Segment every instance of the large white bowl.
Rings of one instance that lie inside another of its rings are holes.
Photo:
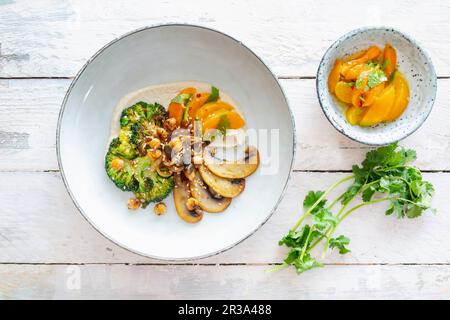
[[[127,34],[111,42],[94,55],[79,72],[69,88],[63,102],[57,129],[57,149],[59,166],[66,187],[76,206],[88,221],[103,235],[117,244],[136,253],[154,258],[169,260],[182,260],[202,258],[219,253],[237,244],[255,232],[273,213],[282,196],[290,174],[294,156],[295,136],[293,118],[284,94],[276,78],[267,67],[253,52],[238,41],[222,33],[202,27],[189,25],[163,25],[140,29]],[[211,83],[229,93],[238,103],[245,116],[249,128],[260,129],[279,129],[280,142],[278,154],[269,154],[268,146],[259,146],[263,165],[268,162],[279,160],[278,170],[274,174],[264,175],[261,169],[248,179],[245,191],[235,199],[227,210],[220,214],[207,214],[200,223],[193,225],[187,224],[176,215],[171,194],[166,200],[168,211],[165,216],[156,216],[152,211],[152,206],[137,212],[130,212],[125,205],[130,195],[117,189],[107,176],[104,169],[104,159],[113,111],[120,98],[126,94],[146,86],[183,80],[196,80]]]

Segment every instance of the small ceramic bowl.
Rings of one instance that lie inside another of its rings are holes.
[[[337,130],[353,140],[370,145],[383,145],[395,142],[403,139],[411,134],[421,126],[431,112],[435,99],[437,87],[435,70],[429,56],[421,46],[412,38],[397,30],[387,27],[364,27],[350,32],[341,37],[327,50],[320,63],[317,74],[316,87],[318,98],[322,109],[328,119]],[[338,103],[336,98],[328,92],[327,80],[336,59],[341,58],[349,54],[357,52],[373,45],[383,48],[386,43],[390,44],[397,50],[398,68],[405,75],[410,87],[410,102],[402,116],[393,122],[380,124],[373,127],[363,127],[350,125],[345,118],[343,107]]]
[[[267,221],[279,203],[286,186],[294,159],[295,133],[293,118],[284,93],[275,76],[257,56],[240,42],[220,32],[204,27],[180,24],[170,24],[143,28],[129,33],[111,42],[97,52],[79,72],[69,88],[63,102],[57,129],[57,149],[58,161],[64,183],[75,204],[87,220],[106,237],[119,245],[136,253],[152,258],[168,260],[189,260],[202,258],[223,252],[250,236]],[[246,180],[245,192],[234,199],[225,212],[216,214],[206,214],[202,222],[191,225],[181,220],[176,213],[172,195],[163,201],[167,204],[167,213],[162,217],[154,215],[152,206],[131,214],[125,203],[132,194],[123,192],[114,186],[105,173],[104,162],[106,148],[110,140],[110,127],[115,107],[122,97],[143,87],[186,80],[194,80],[211,83],[232,96],[240,107],[249,129],[262,130],[274,129],[280,140],[275,140],[272,149],[268,140],[258,146],[262,163],[258,171]]]

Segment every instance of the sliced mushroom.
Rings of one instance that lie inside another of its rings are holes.
[[[216,193],[224,197],[233,198],[237,196],[244,190],[245,186],[245,179],[229,179],[220,177],[214,174],[203,165],[199,167],[200,174],[204,182]]]
[[[193,197],[198,200],[200,206],[204,211],[214,213],[223,212],[230,204],[232,199],[224,197],[220,199],[215,198],[213,194],[210,193],[207,187],[204,183],[198,171],[199,170],[195,170],[195,176],[190,182],[190,190]]]
[[[189,188],[189,184],[190,184],[188,180],[184,178],[182,174],[175,174],[174,177],[175,183],[175,187],[173,191],[174,201],[177,212],[181,219],[189,223],[195,223],[199,222],[202,218],[204,214],[194,210],[192,211],[188,210],[186,204],[187,200],[191,197],[191,193]]]
[[[254,173],[257,169],[259,165],[259,155],[258,150],[254,147],[249,147],[246,151],[245,159],[236,162],[226,161],[219,162],[215,159],[210,156],[205,155],[205,164],[210,171],[214,174],[218,176],[223,178],[234,179],[239,179],[247,177]]]

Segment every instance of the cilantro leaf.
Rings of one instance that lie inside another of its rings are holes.
[[[219,98],[219,89],[213,86],[211,88],[211,93],[208,98],[206,102],[206,103],[213,102],[217,101]]]
[[[303,207],[306,209],[308,209],[314,205],[324,193],[324,191],[309,191],[305,198],[303,202]],[[326,204],[326,200],[322,200],[318,205],[318,207],[322,207]]]
[[[329,246],[331,249],[336,248],[338,249],[340,254],[345,254],[351,252],[346,246],[350,243],[350,239],[342,235],[341,235],[336,238],[333,238],[329,239]]]
[[[369,88],[373,88],[379,85],[384,82],[388,81],[388,79],[384,72],[382,70],[378,69],[375,69],[369,73],[368,76],[368,80],[367,84]]]

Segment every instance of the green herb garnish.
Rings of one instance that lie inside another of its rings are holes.
[[[222,115],[220,118],[219,122],[217,126],[217,130],[219,130],[224,136],[226,133],[226,132],[230,127],[230,122],[227,116],[228,115]]]
[[[367,84],[369,88],[373,88],[388,80],[387,76],[385,74],[382,70],[378,69],[373,69],[368,75],[368,82]]]
[[[213,86],[211,88],[211,93],[208,98],[206,102],[206,103],[213,102],[217,101],[219,98],[219,89]]]
[[[367,77],[367,84],[365,88],[364,87],[364,91],[367,91],[379,85],[384,82],[388,81],[388,79],[385,73],[380,69],[380,65],[379,64],[370,63],[370,64],[366,65],[372,69],[369,71],[363,72],[359,75],[355,84],[357,88],[357,89],[361,89],[362,84],[363,80]]]
[[[361,166],[354,165],[352,169],[353,174],[343,178],[324,191],[310,191],[306,196],[303,203],[305,212],[297,223],[279,242],[279,246],[285,246],[290,249],[283,263],[271,270],[277,270],[290,265],[294,267],[299,274],[322,265],[318,260],[311,255],[312,249],[322,243],[324,255],[328,249],[337,249],[341,255],[351,251],[347,248],[351,240],[343,235],[333,237],[336,229],[343,220],[361,207],[381,202],[388,202],[389,206],[385,213],[387,215],[394,215],[398,218],[415,218],[421,216],[426,210],[431,209],[431,202],[434,192],[434,187],[430,182],[423,180],[421,170],[408,164],[417,158],[414,150],[399,149],[396,143],[369,151]],[[329,205],[325,197],[338,186],[348,181],[352,181],[351,185],[339,196]],[[348,207],[358,196],[363,201],[350,208]],[[340,208],[335,215],[332,210],[340,203]],[[306,218],[312,221],[308,224],[304,223]]]
[[[192,96],[191,94],[183,93],[178,95],[174,98],[171,101],[171,102],[176,103],[183,104],[181,105],[186,105],[189,100],[190,100]]]

